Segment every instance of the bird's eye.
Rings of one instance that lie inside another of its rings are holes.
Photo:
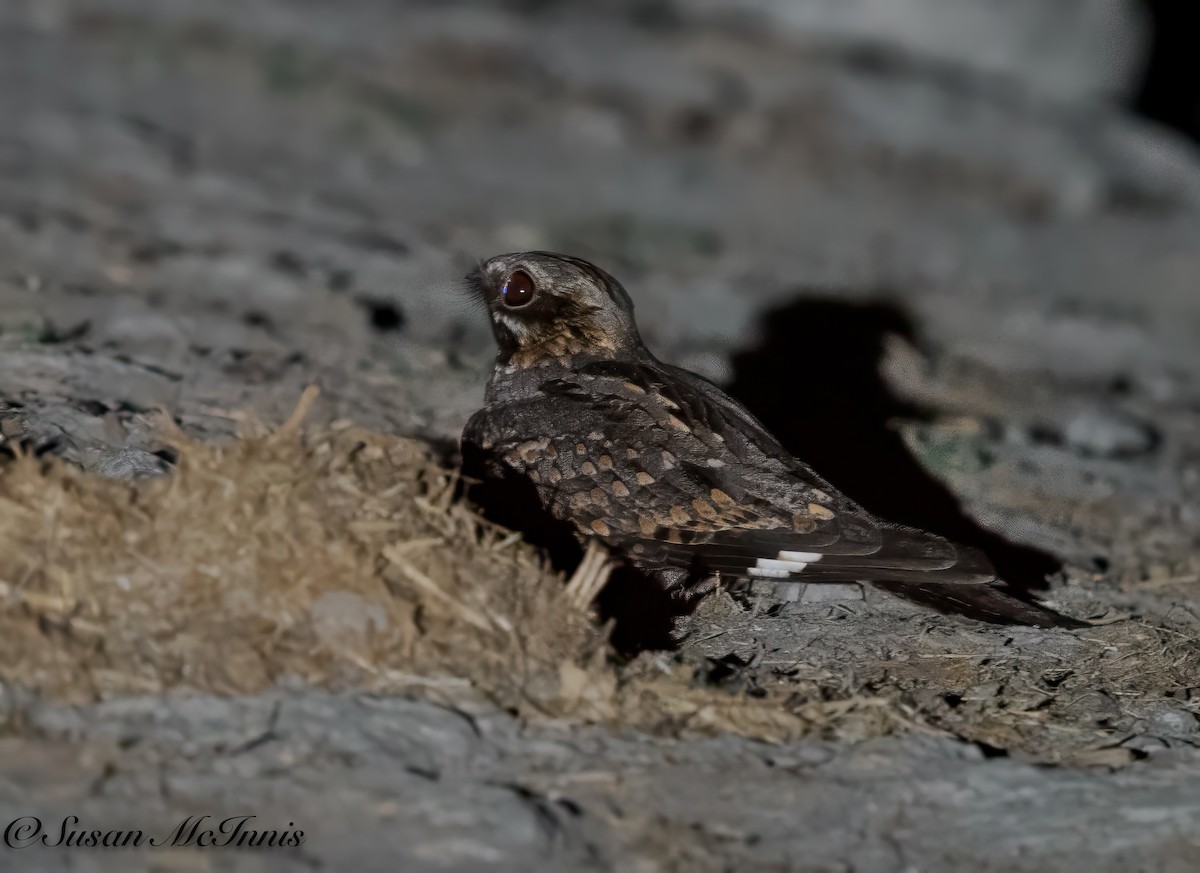
[[[507,307],[516,308],[526,305],[532,300],[535,290],[533,282],[529,275],[523,271],[518,270],[511,274],[501,291],[503,302]]]

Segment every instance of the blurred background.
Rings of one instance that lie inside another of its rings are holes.
[[[543,247],[593,258],[629,286],[650,348],[731,387],[820,470],[884,514],[938,526],[870,487],[912,462],[1012,536],[1084,561],[1124,550],[1177,557],[1192,537],[1160,515],[1190,512],[1196,488],[1195,409],[1199,408],[1200,107],[1193,4],[1130,0],[627,0],[604,4],[548,0],[156,0],[5,0],[0,10],[0,402],[6,434],[46,442],[83,464],[124,475],[158,464],[141,413],[165,404],[194,435],[233,433],[245,413],[281,420],[309,381],[322,386],[321,414],[452,445],[481,396],[494,350],[486,321],[459,292],[459,279],[477,260],[502,251]],[[1082,531],[1079,510],[1111,498],[1116,480],[1137,535],[1108,515]]]

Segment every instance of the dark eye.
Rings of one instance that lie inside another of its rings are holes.
[[[509,307],[514,308],[524,306],[532,300],[535,290],[533,282],[528,274],[518,270],[510,275],[501,292],[504,304]]]

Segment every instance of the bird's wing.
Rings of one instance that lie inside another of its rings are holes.
[[[933,534],[879,521],[785,452],[748,411],[698,376],[651,362],[601,362],[543,382],[539,422],[550,436],[544,445],[525,443],[524,461],[546,493],[551,512],[574,523],[585,535],[598,536],[637,563],[649,566],[665,564],[728,574],[811,581],[875,580],[902,583],[970,583],[994,581],[995,575],[985,557]]]

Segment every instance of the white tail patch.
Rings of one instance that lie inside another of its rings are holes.
[[[821,560],[823,555],[819,553],[802,552],[794,551],[780,551],[777,556],[779,560],[787,562],[795,562],[803,564],[814,563]]]
[[[759,569],[792,573],[801,571],[808,565],[804,562],[758,558],[755,566]]]
[[[748,568],[747,573],[751,576],[763,578],[787,578],[791,576],[791,570],[775,570],[758,567]]]
[[[807,565],[820,560],[823,556],[819,553],[815,553],[791,551],[780,551],[776,559],[762,558],[757,559],[755,566],[748,569],[748,575],[764,578],[787,578],[804,570]]]

